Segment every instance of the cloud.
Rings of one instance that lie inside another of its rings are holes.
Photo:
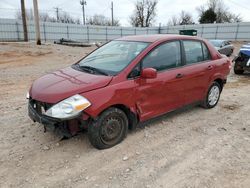
[[[199,20],[196,8],[206,2],[206,0],[194,0],[190,1],[184,0],[159,0],[157,8],[157,16],[155,21],[155,25],[161,24],[166,25],[169,19],[174,15],[179,15],[182,10],[189,12],[193,15],[195,21]],[[40,0],[38,2],[40,11],[55,15],[55,10],[52,8],[57,7],[61,8],[61,11],[66,11],[74,17],[82,18],[82,9],[79,0],[52,0]],[[123,26],[129,26],[129,16],[133,13],[135,0],[113,0],[114,8],[114,17],[119,20]],[[111,0],[86,0],[87,4],[85,8],[86,17],[90,17],[96,14],[102,14],[107,17],[111,17]],[[236,14],[241,14],[244,21],[250,21],[250,13],[249,15],[250,8],[248,9],[245,5],[250,2],[247,0],[224,0],[225,3],[229,10]],[[0,6],[1,10],[0,17],[10,17],[14,18],[14,12],[17,10],[9,10],[12,9],[20,9],[20,0],[0,0]],[[33,8],[33,0],[25,0],[26,8]]]

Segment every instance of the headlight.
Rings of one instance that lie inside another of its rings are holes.
[[[60,102],[56,104],[50,108],[45,112],[45,115],[52,117],[61,119],[65,119],[77,116],[82,111],[91,105],[91,104],[87,99],[82,96],[77,94]]]
[[[26,97],[26,99],[29,99],[30,97],[29,92],[27,92]]]

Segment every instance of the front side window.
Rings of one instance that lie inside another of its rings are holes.
[[[79,68],[80,68],[84,71],[86,71],[91,70],[88,72],[93,73],[102,73],[108,75],[115,75],[125,68],[131,61],[147,47],[150,43],[143,42],[127,41],[112,41],[101,47],[83,59],[77,64]]]
[[[186,59],[186,64],[191,64],[200,62],[204,60],[203,54],[203,50],[201,42],[197,41],[183,41],[184,48]]]
[[[164,44],[160,45],[150,52],[143,60],[143,68],[154,68],[159,71],[176,67],[181,66],[181,53],[180,42],[178,41],[174,41],[172,42],[168,42]]]

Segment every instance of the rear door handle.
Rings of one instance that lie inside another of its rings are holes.
[[[212,64],[211,66],[210,64],[207,68],[208,70],[212,70],[213,68]]]
[[[182,78],[184,75],[180,73],[176,75],[176,78]]]

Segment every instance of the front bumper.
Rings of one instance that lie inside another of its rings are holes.
[[[51,118],[49,117],[44,115],[40,115],[33,107],[29,102],[28,109],[28,114],[31,119],[35,122],[37,122],[44,125],[45,129],[48,130],[46,129],[53,131],[55,130],[56,126],[57,126],[63,122],[57,119],[53,118]]]
[[[44,131],[46,132],[47,130],[55,133],[60,136],[69,138],[77,134],[81,129],[81,125],[85,123],[87,123],[80,120],[80,117],[77,117],[73,119],[67,120],[62,120],[55,118],[50,117],[43,114],[42,114],[40,109],[38,108],[41,106],[37,105],[34,105],[34,102],[30,101],[29,100],[28,109],[28,114],[31,119],[35,122],[37,122],[43,125],[44,127]]]

